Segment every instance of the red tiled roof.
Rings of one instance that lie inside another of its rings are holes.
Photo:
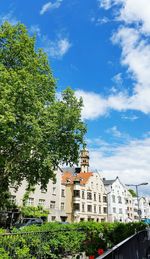
[[[66,183],[72,184],[74,184],[72,183],[76,180],[79,180],[81,185],[85,185],[88,181],[91,176],[93,176],[93,173],[92,172],[88,172],[86,173],[80,172],[80,173],[76,175],[72,175],[72,173],[70,172],[64,172],[62,176],[62,184],[68,184]]]

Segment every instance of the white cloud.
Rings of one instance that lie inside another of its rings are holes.
[[[62,0],[57,0],[55,3],[49,2],[43,5],[40,11],[40,15],[42,15],[48,11],[50,10],[59,8],[62,2]]]
[[[12,11],[8,12],[10,13],[5,14],[1,14],[0,17],[0,25],[4,23],[6,21],[7,21],[11,24],[14,25],[18,23],[19,22],[16,18],[16,16],[15,18]]]
[[[113,126],[113,127],[106,130],[106,133],[112,134],[113,136],[119,138],[123,136],[123,134],[118,130],[117,126]]]
[[[119,73],[115,75],[112,79],[117,85],[122,85],[123,83],[122,75],[123,74]]]
[[[135,115],[122,115],[121,118],[127,120],[133,121],[138,119],[139,117]]]
[[[126,91],[112,87],[111,95],[103,97],[99,94],[80,92],[82,94],[85,106],[83,112],[83,117],[90,119],[99,117],[108,113],[112,109],[117,111],[121,111],[134,110],[140,111],[146,114],[150,113],[150,82],[149,78],[150,72],[150,46],[149,42],[150,38],[150,1],[148,0],[139,1],[135,0],[97,0],[99,8],[103,8],[107,10],[113,7],[116,12],[112,12],[115,20],[122,22],[122,25],[118,27],[118,30],[113,33],[112,40],[113,44],[118,44],[121,48],[122,52],[121,59],[121,64],[127,68],[128,74],[133,81],[132,88],[132,94],[127,92],[127,88],[123,84],[122,77],[120,73],[114,76],[113,80],[119,85],[123,87]]]
[[[32,25],[30,28],[31,35],[32,34],[36,34],[36,36],[41,37],[41,31],[39,25]]]
[[[82,111],[82,115],[83,119],[95,119],[106,114],[107,112],[107,100],[106,100],[99,95],[93,92],[86,92],[82,90],[77,90],[76,93],[77,98],[82,97],[83,101],[84,107]]]
[[[107,10],[111,8],[112,4],[112,1],[110,0],[97,0],[98,6],[101,8],[103,8]]]
[[[90,152],[90,166],[94,169],[102,170],[103,177],[110,179],[114,179],[118,175],[123,183],[130,183],[135,184],[143,182],[150,182],[150,165],[149,161],[150,153],[150,138],[146,138],[141,140],[131,140],[126,144],[118,146],[108,144],[104,143],[104,147],[102,142],[95,148],[89,148]],[[95,140],[91,140],[92,146]],[[111,149],[111,154],[110,152]]]
[[[107,98],[93,92],[86,92],[82,90],[77,90],[76,93],[77,98],[82,97],[84,106],[82,111],[82,115],[83,119],[93,120],[99,117],[107,115],[108,113],[111,109],[119,111],[123,111],[129,108],[129,103],[130,101],[128,97],[125,93],[119,93],[115,95],[111,95],[107,97]]]
[[[71,46],[71,44],[67,38],[59,37],[60,38],[54,41],[48,40],[47,37],[45,37],[43,38],[43,42],[44,46],[43,47],[45,51],[48,55],[49,56],[55,58],[59,58],[57,59],[61,58],[67,53]]]

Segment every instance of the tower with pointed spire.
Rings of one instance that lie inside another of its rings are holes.
[[[88,150],[84,148],[85,149],[81,150],[81,172],[87,173],[89,169],[89,151]]]

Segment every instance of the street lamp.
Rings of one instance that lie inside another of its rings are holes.
[[[139,201],[138,187],[142,185],[148,185],[148,183],[146,182],[142,182],[144,183],[136,184],[126,184],[126,186],[134,186],[136,189],[136,193],[138,205],[138,212],[139,222],[141,218],[140,210]]]

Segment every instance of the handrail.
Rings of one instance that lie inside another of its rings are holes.
[[[149,248],[150,246],[150,242],[148,234],[150,233],[150,228],[143,230],[138,232],[122,241],[116,245],[112,248],[107,251],[102,255],[96,258],[97,259],[103,259],[107,258],[107,256],[110,258],[109,256],[112,254],[112,255],[115,254],[116,251],[118,253],[120,248],[121,248],[128,243],[129,245],[129,242],[135,238],[137,238],[141,235],[139,234],[147,233],[147,241],[149,241]]]

